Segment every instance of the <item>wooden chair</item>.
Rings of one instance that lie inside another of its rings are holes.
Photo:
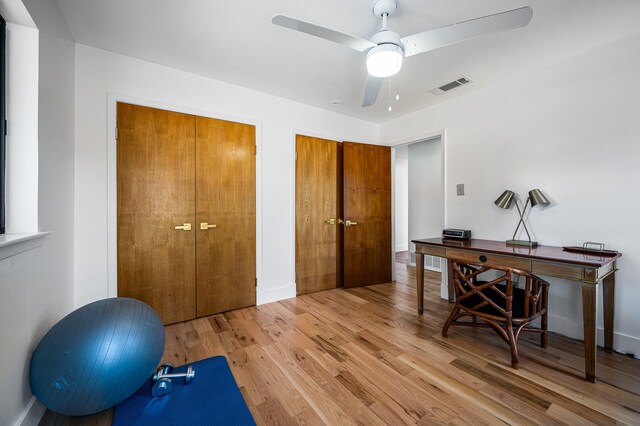
[[[443,327],[442,334],[446,339],[450,325],[458,325],[493,328],[509,345],[511,350],[511,366],[517,369],[519,360],[516,342],[521,331],[528,331],[541,333],[541,347],[547,348],[548,298],[549,283],[527,272],[511,268],[485,264],[477,267],[465,264],[464,262],[451,259],[456,297],[455,304],[451,313]],[[490,281],[481,281],[478,275],[491,270],[499,271],[501,276]],[[518,288],[514,276],[524,277],[524,288]],[[531,327],[530,323],[541,316],[541,328]],[[473,322],[463,322],[458,320],[466,316],[473,316]],[[477,317],[484,322],[476,322]]]

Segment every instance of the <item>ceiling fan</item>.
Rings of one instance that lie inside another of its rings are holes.
[[[460,42],[478,36],[522,27],[529,23],[533,14],[532,8],[528,6],[453,24],[401,38],[399,34],[387,28],[387,19],[395,14],[398,5],[397,0],[376,0],[373,5],[373,14],[382,21],[381,29],[368,40],[290,17],[279,15],[273,16],[272,23],[341,44],[360,52],[367,53],[367,65],[368,75],[365,87],[362,107],[368,107],[375,103],[385,77],[392,76],[400,70],[403,58]]]

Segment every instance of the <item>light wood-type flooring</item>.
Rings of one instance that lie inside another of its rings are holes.
[[[595,385],[583,379],[582,343],[551,333],[548,349],[540,349],[535,337],[522,336],[520,342],[520,370],[509,368],[509,348],[492,330],[452,327],[447,340],[441,337],[441,328],[452,306],[439,298],[439,274],[426,272],[428,282],[424,316],[417,316],[414,271],[402,255],[397,257],[397,282],[349,290],[331,290],[173,325],[167,327],[167,345],[163,360],[179,365],[218,355],[226,356],[242,393],[258,424],[364,424],[565,424],[576,425],[599,424],[640,424],[640,361],[620,354],[609,354],[599,349],[598,379]],[[47,413],[40,424],[94,424],[110,422],[111,411],[94,416],[70,419]]]

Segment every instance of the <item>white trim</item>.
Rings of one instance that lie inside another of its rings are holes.
[[[29,426],[34,425],[39,423],[45,412],[46,408],[37,400],[35,396],[32,396],[22,412],[15,422],[13,426]]]
[[[292,159],[291,182],[290,194],[291,200],[291,213],[292,213],[290,225],[290,240],[291,254],[290,263],[291,267],[290,276],[290,282],[293,282],[294,295],[295,297],[297,291],[296,270],[296,176],[297,158],[296,143],[297,131],[293,128],[291,139],[291,149],[290,154]]]
[[[396,224],[395,217],[396,213],[395,208],[396,204],[395,199],[396,195],[395,193],[396,177],[395,173],[396,159],[396,152],[394,148],[390,148],[390,156],[391,162],[390,169],[391,177],[390,175],[391,185],[391,248],[395,247],[395,250],[392,250],[391,257],[391,279],[394,283],[396,279],[395,255],[397,251],[406,251],[409,249],[405,247],[405,250],[398,250],[398,247],[396,245]]]
[[[397,246],[395,247],[395,251],[398,252],[408,251],[408,247],[407,245],[403,245],[401,246]]]
[[[39,197],[39,141],[38,137],[39,113],[39,56],[40,48],[38,29],[14,24],[8,22],[6,28],[6,76],[7,80],[6,95],[6,118],[7,122],[6,147],[7,160],[6,165],[5,199],[6,209],[6,232],[10,234],[17,233],[32,233],[38,231]]]
[[[441,173],[442,195],[442,226],[445,230],[447,226],[447,194],[446,190],[447,186],[446,171],[446,156],[447,138],[446,129],[442,129],[438,131],[422,134],[396,141],[390,142],[387,145],[391,147],[395,153],[395,148],[433,139],[440,138],[441,148]],[[441,298],[448,299],[447,267],[444,267],[441,272]],[[394,211],[392,213],[392,222],[395,222]],[[392,186],[392,188],[392,194],[394,191]]]
[[[583,331],[584,329],[582,321],[576,321],[572,319],[549,313],[549,331],[555,332],[573,339],[583,340]],[[626,354],[633,353],[636,359],[640,359],[640,338],[620,333],[614,332],[614,340],[613,349],[618,352]],[[604,332],[603,328],[597,327],[597,342],[599,346],[604,346]]]
[[[279,287],[263,290],[260,286],[257,290],[257,300],[260,300],[256,305],[261,305],[274,302],[296,297],[296,283],[294,282],[287,285]]]
[[[0,260],[2,260],[26,251],[39,247],[43,244],[45,237],[51,233],[49,232],[36,232],[34,233],[4,234],[0,235]]]
[[[261,282],[263,268],[262,203],[262,121],[244,117],[235,116],[224,113],[196,108],[111,92],[107,92],[107,213],[107,291],[108,297],[117,297],[117,199],[116,144],[115,131],[117,120],[117,102],[128,103],[182,113],[231,121],[252,125],[256,127],[256,160],[255,165],[256,180],[255,184],[256,198],[256,278]],[[259,286],[256,290],[257,305],[263,303],[258,297],[259,291]]]

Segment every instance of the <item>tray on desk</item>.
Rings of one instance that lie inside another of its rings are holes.
[[[583,247],[575,246],[565,246],[562,250],[569,252],[588,255],[606,257],[613,257],[618,256],[619,252],[614,250],[596,249],[592,249]]]

